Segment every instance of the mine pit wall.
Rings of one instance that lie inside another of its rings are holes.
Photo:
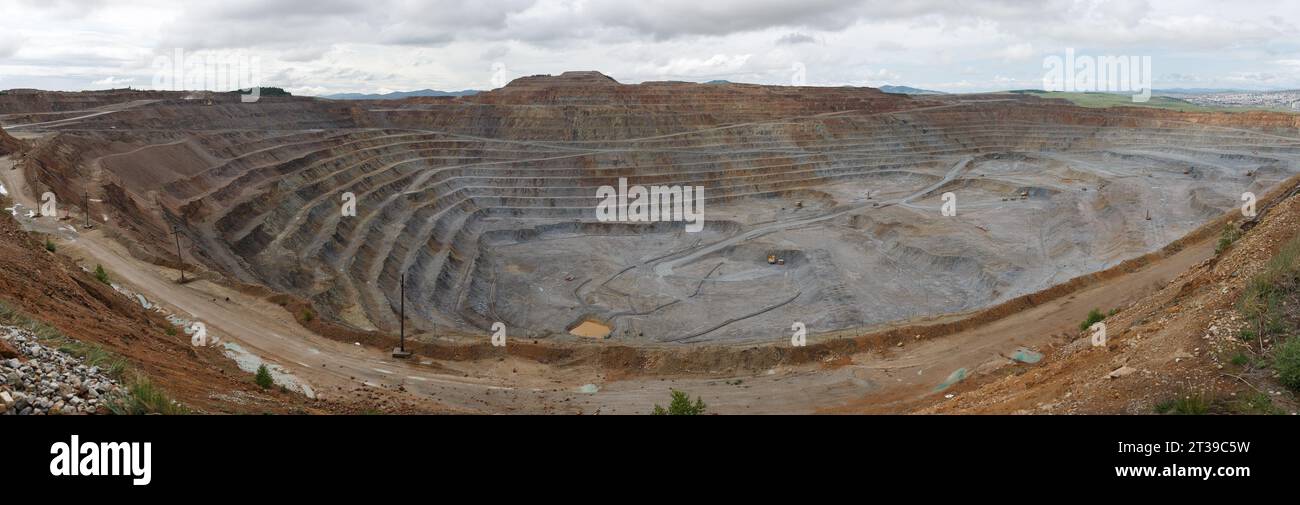
[[[27,149],[27,144],[11,136],[0,127],[0,156],[7,155],[15,153],[19,153]]]
[[[1291,132],[1300,127],[1300,114],[1263,111],[1219,112],[1186,112],[1144,107],[1090,108],[1048,103],[1043,101],[1031,100],[1012,105],[1003,103],[970,103],[957,108],[922,110],[904,115],[924,115],[933,125],[949,125],[976,119],[986,122],[1022,121],[1071,125],[1102,127],[1149,128],[1187,128],[1189,123],[1194,125],[1248,128],[1254,130],[1277,130],[1276,133]]]
[[[636,236],[640,237],[667,234],[682,234],[686,224],[677,222],[631,223],[605,223],[588,221],[552,223],[528,228],[495,229],[482,232],[478,237],[478,250],[531,243],[537,241],[564,237],[587,236]],[[494,292],[496,285],[496,270],[487,265],[479,254],[467,278],[469,285],[458,315],[475,327],[487,331],[495,321],[519,321],[518,307],[500,306],[493,308]],[[727,236],[741,230],[740,224],[731,221],[706,221],[701,234],[718,237]],[[447,306],[425,303],[421,300],[408,300],[408,307],[412,301],[423,311],[445,311]],[[571,296],[567,293],[555,293],[554,296]],[[577,265],[555,265],[566,268]]]
[[[435,296],[421,301],[420,311],[444,311],[480,328],[489,313],[490,275],[479,262],[484,234],[496,232],[483,225],[483,219],[528,217],[561,220],[590,216],[567,206],[594,206],[589,188],[628,176],[633,184],[703,183],[710,187],[708,204],[808,191],[791,186],[815,186],[836,180],[871,177],[832,156],[818,155],[815,171],[795,175],[776,161],[719,161],[729,169],[709,178],[641,167],[649,162],[684,167],[708,153],[654,152],[548,161],[516,161],[502,167],[543,170],[573,178],[571,190],[551,190],[541,178],[532,180],[538,188],[497,189],[485,194],[452,177],[475,175],[491,177],[496,169],[468,168],[442,169],[428,181],[431,195],[398,197],[404,204],[385,207],[376,224],[409,215],[397,233],[417,237],[432,236],[428,242],[396,240],[389,258],[372,258],[371,239],[364,240],[355,258],[343,255],[354,233],[382,234],[377,226],[364,233],[356,219],[319,238],[311,236],[316,226],[302,227],[273,250],[266,250],[273,234],[294,216],[288,212],[332,192],[340,178],[311,187],[300,184],[363,160],[356,150],[366,144],[365,138],[402,132],[375,130],[329,140],[327,132],[304,140],[333,147],[291,160],[271,151],[250,155],[175,181],[143,196],[106,171],[100,188],[127,233],[148,244],[168,244],[168,223],[184,222],[205,264],[245,282],[260,282],[279,290],[305,295],[327,307],[326,315],[360,300],[376,324],[386,328],[396,322],[396,280],[403,271]],[[284,129],[370,127],[431,130],[505,139],[608,141],[684,132],[723,124],[844,110],[864,104],[886,111],[928,104],[854,97],[809,102],[786,96],[763,96],[772,107],[691,107],[690,103],[657,103],[668,99],[650,93],[631,98],[610,92],[602,105],[575,103],[551,107],[527,107],[519,105],[556,96],[512,92],[470,100],[443,101],[413,112],[370,111],[400,103],[318,103],[310,100],[270,101],[253,108],[230,103],[208,106],[186,101],[122,111],[86,120],[80,127],[136,126],[161,129],[212,128]],[[1037,138],[985,137],[978,132],[944,133],[971,122],[1025,122],[1054,125],[1197,128],[1189,125],[1296,127],[1296,116],[1270,113],[1191,114],[1145,109],[1110,111],[1032,104],[974,104],[873,117],[834,116],[801,120],[794,126],[753,125],[652,141],[664,147],[690,146],[696,136],[736,146],[762,141],[791,148],[884,131],[915,133],[897,140],[897,162],[882,166],[902,169],[919,164],[907,150],[939,147],[957,152],[1054,149],[1106,146],[1092,135]],[[44,152],[38,160],[67,174],[28,170],[28,175],[58,193],[61,202],[79,201],[84,179],[80,164],[105,153],[130,151],[140,142],[74,137],[82,133],[63,133],[54,144],[72,146],[83,155],[73,161],[68,153]],[[316,243],[321,264],[358,273],[379,267],[381,298],[299,263],[292,254]],[[194,132],[200,145],[215,157],[229,158],[247,153],[243,130],[219,133]],[[310,222],[333,227],[327,215],[337,214],[337,201],[327,197],[307,214]],[[382,186],[362,200],[369,209],[397,193],[397,186]],[[249,196],[239,190],[280,177],[270,192]],[[403,150],[364,162],[370,169],[402,158]],[[548,196],[549,208],[524,205],[530,196]],[[444,217],[429,227],[410,225],[441,211]],[[424,166],[394,168],[393,174],[408,178]],[[762,90],[719,91],[719,96],[737,96]],[[269,212],[268,218],[244,235],[247,225]],[[152,212],[154,198],[163,201],[162,213]],[[481,156],[483,151],[460,151],[463,156]],[[560,171],[567,164],[586,168]],[[209,195],[204,192],[237,181]],[[746,176],[742,183],[724,178]],[[512,177],[510,185],[529,180]],[[413,212],[408,207],[431,203]]]
[[[895,347],[899,342],[913,342],[918,336],[922,339],[940,338],[973,328],[1063,297],[1082,289],[1132,272],[1218,234],[1226,223],[1233,221],[1238,216],[1229,214],[1215,219],[1158,251],[1125,261],[1109,269],[1078,277],[1041,291],[1015,298],[972,314],[953,322],[911,325],[876,331],[846,331],[824,336],[804,347],[762,346],[745,345],[741,346],[637,347],[616,344],[578,348],[535,345],[528,341],[513,342],[506,352],[514,356],[550,364],[594,364],[609,372],[632,374],[675,374],[709,369],[721,375],[762,371],[778,366],[830,361],[863,352]],[[473,360],[499,356],[500,350],[479,339],[476,343],[448,344],[408,341],[407,345],[418,354],[446,360]],[[377,346],[390,346],[393,339],[374,332],[359,332],[338,328],[323,327],[324,322],[315,322],[309,326],[342,341],[357,341]],[[1262,213],[1281,197],[1300,189],[1300,176],[1291,179],[1260,199],[1260,209]]]
[[[680,133],[723,125],[856,110],[883,112],[920,107],[934,103],[897,95],[888,95],[870,88],[781,88],[747,85],[714,85],[683,83],[652,83],[629,85],[582,82],[574,86],[557,86],[555,82],[531,82],[525,77],[504,88],[457,99],[412,99],[410,109],[397,111],[391,102],[385,107],[369,102],[357,109],[369,107],[368,114],[353,116],[360,127],[422,129],[493,138],[551,141],[611,141]]]
[[[184,95],[176,92],[112,90],[85,92],[66,92],[23,89],[0,91],[0,114],[10,114],[82,111],[137,100],[173,99]]]

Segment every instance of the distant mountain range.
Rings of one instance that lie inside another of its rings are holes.
[[[883,92],[897,94],[920,95],[937,95],[948,94],[944,92],[904,86],[885,85],[878,88]],[[724,80],[712,80],[704,83],[705,84],[719,85],[722,84],[734,84],[730,81]]]
[[[905,86],[884,85],[879,87],[880,90],[886,93],[916,95],[941,95],[946,93],[939,91],[929,90]]]
[[[380,100],[401,99],[411,97],[447,97],[470,96],[482,92],[478,90],[443,91],[428,89],[414,91],[396,92],[381,94],[344,93],[318,96],[322,98],[336,100]],[[899,94],[920,95],[928,95],[947,94],[943,92],[904,86],[896,86],[886,85],[879,88],[882,92]],[[714,85],[733,84],[729,80],[713,80],[705,83]]]
[[[340,94],[322,95],[318,98],[338,100],[378,100],[399,99],[411,97],[449,97],[470,96],[480,93],[480,90],[445,91],[427,89],[413,91],[395,92],[383,94],[344,93]],[[1259,91],[1251,91],[1239,89],[1221,88],[1170,88],[1152,90],[1155,95],[1197,95],[1227,93],[1269,93],[1277,90]],[[916,95],[938,95],[949,94],[944,92],[905,86],[886,85],[878,87],[882,91],[887,93]],[[717,85],[722,84],[733,84],[729,80],[714,80],[704,83]],[[1040,90],[1014,90],[1010,92],[1043,92]]]
[[[318,98],[338,100],[381,100],[400,99],[412,97],[449,97],[470,96],[480,93],[480,90],[443,91],[427,89],[412,91],[394,92],[383,94],[372,94],[350,93],[323,95]]]

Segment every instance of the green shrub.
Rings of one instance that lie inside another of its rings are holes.
[[[706,409],[706,405],[701,398],[697,398],[694,404],[691,402],[687,393],[682,391],[675,390],[671,390],[671,402],[667,410],[656,404],[653,413],[655,415],[700,415],[704,413]]]
[[[1300,338],[1292,337],[1276,348],[1273,354],[1273,366],[1279,375],[1279,380],[1282,384],[1295,391],[1300,391]]]
[[[47,251],[52,252],[56,252],[57,246],[48,238],[47,238],[44,246]]]
[[[108,285],[112,285],[108,274],[101,264],[97,264],[94,273],[95,278],[102,283]]]
[[[310,309],[304,309],[302,313],[302,317],[303,321],[309,322],[313,320],[315,316],[313,311]]]
[[[1225,225],[1217,245],[1216,246],[1216,254],[1221,254],[1231,247],[1233,243],[1241,237],[1242,233],[1238,227],[1230,223]]]
[[[1092,325],[1105,319],[1106,315],[1102,313],[1099,309],[1092,309],[1087,316],[1084,322],[1080,323],[1080,331],[1087,331]]]
[[[1162,414],[1185,415],[1203,415],[1209,412],[1209,403],[1201,394],[1186,394],[1161,402],[1155,406],[1155,412]]]
[[[265,364],[259,366],[255,378],[255,383],[264,389],[270,388],[274,385],[274,381],[268,369]]]

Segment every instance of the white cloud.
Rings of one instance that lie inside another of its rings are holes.
[[[775,42],[780,45],[792,45],[812,43],[817,43],[817,38],[801,33],[790,33],[781,37]]]
[[[995,55],[1003,60],[1012,61],[1025,61],[1030,59],[1037,55],[1033,45],[1030,43],[1020,43],[1007,46],[997,51]]]
[[[654,67],[649,71],[655,75],[666,77],[697,76],[720,76],[733,74],[743,69],[752,56],[748,54],[738,55],[729,55],[717,54],[707,59],[687,58],[680,58],[674,59],[665,64]]]
[[[122,87],[135,82],[135,78],[118,78],[114,76],[110,76],[105,78],[93,81],[92,84],[103,86],[116,87]]]
[[[803,62],[810,85],[832,85],[882,82],[957,90],[1041,81],[1041,54],[1059,54],[1069,47],[1091,54],[1151,55],[1161,75],[1197,75],[1208,86],[1223,86],[1246,81],[1282,87],[1300,87],[1293,62],[1300,51],[1300,2],[1277,0],[1158,0],[1121,2],[1101,0],[911,0],[663,0],[651,3],[620,0],[232,0],[195,3],[161,0],[0,0],[0,69],[8,86],[83,89],[105,76],[149,83],[152,57],[176,47],[244,49],[261,57],[266,85],[333,92],[431,88],[452,90],[493,87],[493,63],[504,65],[512,76],[597,69],[628,83],[656,79],[717,80],[789,84],[791,64]]]
[[[25,42],[25,38],[18,33],[10,32],[0,32],[0,58],[8,58],[14,56]]]

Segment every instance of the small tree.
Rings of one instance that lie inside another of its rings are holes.
[[[94,273],[95,278],[102,283],[107,284],[111,284],[108,274],[103,267],[102,264],[97,264]]]
[[[682,391],[675,390],[671,390],[671,395],[672,399],[667,410],[656,404],[653,413],[655,415],[700,415],[705,412],[706,406],[702,399],[698,397],[693,405],[687,393]]]
[[[255,378],[255,383],[264,389],[269,388],[274,385],[274,381],[268,369],[265,364],[261,364],[258,369]]]
[[[1231,224],[1227,224],[1222,232],[1218,243],[1216,247],[1216,254],[1221,254],[1231,247],[1233,243],[1241,237],[1242,233],[1239,228]]]

